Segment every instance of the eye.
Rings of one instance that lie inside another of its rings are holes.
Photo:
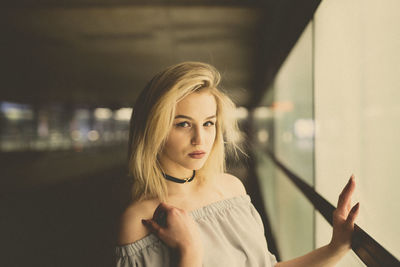
[[[190,127],[190,124],[186,121],[178,123],[177,122],[176,126],[184,128],[189,127]]]
[[[212,126],[216,124],[212,121],[208,121],[203,125],[206,126]]]

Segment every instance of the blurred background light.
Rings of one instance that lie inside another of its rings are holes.
[[[82,139],[82,135],[80,131],[76,130],[73,130],[71,133],[71,138],[75,141],[80,141]]]
[[[96,108],[94,111],[94,115],[96,119],[101,120],[107,120],[111,118],[113,114],[112,110],[107,108]]]
[[[90,130],[92,131],[89,131],[87,135],[89,140],[92,141],[96,141],[98,140],[100,136],[98,131],[94,130]]]
[[[116,110],[114,113],[114,119],[120,121],[129,121],[132,113],[132,108],[123,108]]]
[[[262,143],[266,143],[267,142],[269,138],[269,134],[267,130],[263,129],[262,129],[258,131],[257,134],[258,141]]]
[[[314,137],[314,123],[313,119],[297,119],[294,124],[294,132],[296,137],[302,139],[310,139]]]
[[[264,119],[271,118],[272,116],[272,110],[269,108],[265,106],[263,106],[255,108],[254,113],[254,117],[257,119]]]
[[[248,110],[244,107],[237,107],[235,111],[235,115],[238,120],[246,119],[248,116]]]

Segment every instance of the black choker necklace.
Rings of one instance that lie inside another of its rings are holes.
[[[164,173],[163,174],[164,177],[168,180],[179,183],[183,183],[190,182],[194,179],[195,175],[195,170],[193,170],[193,174],[192,177],[183,179],[179,179],[171,176]]]

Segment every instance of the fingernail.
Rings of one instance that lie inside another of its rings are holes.
[[[358,203],[354,205],[351,211],[352,212],[356,212],[359,208],[360,205],[359,202]]]

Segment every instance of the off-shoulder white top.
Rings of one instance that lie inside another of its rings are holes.
[[[250,195],[242,195],[231,198],[215,202],[195,210],[189,212],[193,219],[197,222],[204,246],[204,250],[203,267],[272,267],[277,263],[275,256],[271,254],[268,250],[261,218],[259,214],[251,202]],[[133,243],[116,247],[116,267],[172,267],[172,260],[170,249],[157,237],[153,234],[150,234],[145,237]]]

